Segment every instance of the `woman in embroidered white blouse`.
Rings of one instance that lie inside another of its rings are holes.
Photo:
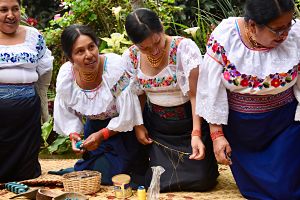
[[[60,134],[69,135],[72,143],[72,147],[74,152],[83,154],[83,159],[78,161],[74,167],[76,171],[87,169],[100,171],[102,174],[102,184],[112,184],[111,176],[121,173],[126,173],[137,172],[139,169],[133,167],[139,159],[140,146],[135,137],[135,135],[132,131],[135,125],[139,125],[143,123],[138,97],[131,93],[128,73],[126,73],[122,65],[120,56],[112,53],[108,54],[99,55],[98,44],[98,40],[94,32],[90,27],[83,25],[72,25],[64,29],[61,38],[62,49],[69,60],[60,69],[57,79],[56,91],[57,92],[54,104],[54,130]],[[86,117],[86,121],[84,125],[84,136],[85,140],[81,146],[76,146],[76,142],[81,141],[80,134],[83,130],[83,126],[82,117]]]
[[[134,11],[127,16],[125,26],[128,35],[135,45],[131,46],[123,55],[124,62],[128,71],[134,78],[136,86],[135,91],[140,95],[144,110],[144,122],[145,126],[139,126],[135,129],[138,140],[145,145],[149,145],[150,166],[161,165],[165,170],[160,179],[160,189],[163,191],[182,191],[180,190],[202,191],[210,189],[215,186],[218,175],[217,165],[212,150],[212,143],[209,137],[207,124],[203,123],[203,128],[201,131],[200,118],[196,116],[194,112],[196,87],[198,74],[198,68],[202,61],[202,57],[199,49],[195,43],[191,40],[186,38],[175,36],[170,36],[164,33],[162,24],[156,13],[148,9],[141,8]],[[147,97],[147,103],[144,102]]]
[[[196,113],[205,119],[211,124],[210,129],[213,140],[215,156],[220,163],[230,164],[236,182],[243,196],[248,199],[300,199],[300,161],[299,157],[300,147],[300,119],[298,102],[300,98],[299,87],[300,80],[298,76],[300,56],[300,22],[293,17],[295,3],[291,0],[247,0],[245,6],[245,16],[226,19],[221,22],[210,36],[203,64],[200,69],[197,93]]]
[[[52,65],[53,58],[50,51],[47,49],[46,44],[41,34],[34,28],[20,25],[21,11],[20,12],[21,0],[1,0],[0,3],[0,122],[0,182],[19,181],[38,177],[41,173],[41,168],[38,160],[38,156],[41,143],[41,99],[45,104],[45,108],[43,114],[43,121],[47,120],[47,90],[51,79]],[[34,83],[37,87],[36,91]],[[40,98],[37,92],[40,94]]]

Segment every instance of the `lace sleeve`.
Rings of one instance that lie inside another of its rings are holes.
[[[196,104],[196,114],[197,114],[205,119],[210,123],[215,124],[227,124],[229,109],[226,88],[222,83],[222,79],[221,79],[223,67],[222,64],[222,59],[221,54],[214,51],[208,46],[207,51],[204,57],[203,63],[199,69],[199,74],[197,87]]]
[[[177,56],[177,77],[178,83],[184,95],[186,95],[189,90],[190,90],[189,85],[189,77],[191,70],[200,66],[202,62],[202,56],[200,51],[198,47],[195,42],[194,42],[190,39],[183,39],[178,47]]]
[[[123,132],[134,130],[133,129],[134,126],[143,124],[143,120],[142,115],[140,103],[137,95],[133,93],[131,89],[129,88],[132,86],[128,86],[120,95],[116,97],[116,104],[117,110],[119,114],[117,117],[112,118],[107,127],[109,129],[114,131]]]
[[[136,46],[132,46],[122,54],[122,62],[123,66],[128,74],[130,75],[130,79],[131,89],[134,94],[140,95],[144,93],[143,89],[142,89],[138,79],[137,73],[138,61],[139,61],[138,56],[138,50]]]
[[[76,114],[75,111],[67,107],[64,103],[60,97],[59,93],[55,98],[54,105],[54,111],[53,115],[54,119],[54,125],[53,129],[59,134],[66,135],[66,136],[73,132],[81,133],[83,130],[83,125],[81,119],[81,117]]]

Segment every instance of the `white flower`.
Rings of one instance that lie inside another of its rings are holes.
[[[115,18],[119,19],[119,14],[122,9],[122,7],[120,6],[116,7],[112,7],[112,13],[117,17]]]
[[[197,30],[201,27],[193,27],[191,28],[185,29],[184,32],[188,33],[186,34],[191,34],[194,39],[196,36],[196,34]]]

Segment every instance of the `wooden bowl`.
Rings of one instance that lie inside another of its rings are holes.
[[[69,193],[65,193],[60,195],[53,198],[52,200],[65,200],[67,198],[73,199],[84,200],[88,200],[88,198],[82,194],[74,192],[67,192]]]
[[[39,189],[36,195],[36,200],[51,200],[55,197],[59,195],[58,194],[54,192],[50,191],[52,190],[43,189]]]

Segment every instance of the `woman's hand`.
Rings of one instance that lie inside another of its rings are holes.
[[[103,139],[103,136],[101,131],[102,130],[98,131],[90,135],[83,143],[83,148],[87,149],[89,151],[96,150],[99,146],[101,143]]]
[[[214,152],[217,162],[221,164],[227,165],[231,165],[232,163],[231,159],[230,158],[231,152],[231,148],[228,142],[224,136],[221,136],[213,140],[213,144]]]
[[[70,136],[70,140],[72,145],[72,149],[74,152],[74,153],[78,155],[79,154],[83,154],[85,152],[84,148],[80,149],[79,150],[76,146],[76,143],[79,141],[81,141],[81,138],[79,134],[77,133],[71,133]]]
[[[200,160],[204,159],[205,155],[205,147],[202,141],[200,136],[192,136],[191,140],[192,152],[193,150],[192,155],[190,155],[189,159]]]
[[[145,145],[151,144],[153,141],[149,138],[147,129],[143,126],[145,125],[137,125],[139,126],[135,126],[135,132],[137,140],[142,144]]]

